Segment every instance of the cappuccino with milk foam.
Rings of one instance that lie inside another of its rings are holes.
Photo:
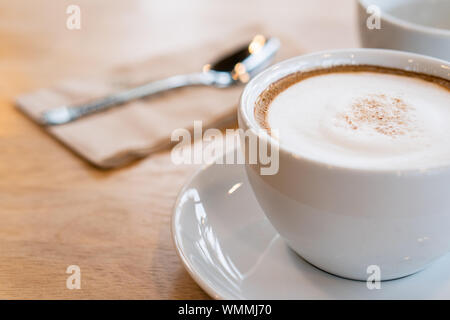
[[[255,105],[255,116],[260,126],[267,130],[280,144],[297,156],[335,166],[360,169],[383,170],[410,170],[434,168],[450,164],[450,81],[440,78],[418,73],[381,67],[351,65],[290,74],[274,83],[261,93]]]

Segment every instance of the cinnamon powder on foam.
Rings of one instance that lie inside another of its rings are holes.
[[[415,119],[412,118],[410,113],[414,108],[406,104],[401,98],[393,97],[389,97],[383,94],[373,94],[365,97],[356,99],[352,104],[350,110],[344,113],[338,114],[338,117],[343,119],[349,128],[357,131],[360,126],[368,127],[381,134],[394,138],[397,136],[404,135],[411,130]]]

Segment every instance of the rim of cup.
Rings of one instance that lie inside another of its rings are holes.
[[[264,70],[249,81],[242,92],[238,109],[239,117],[244,123],[246,129],[251,131],[259,139],[264,141],[268,145],[278,147],[280,154],[284,153],[296,159],[307,162],[310,164],[337,170],[367,173],[389,174],[393,174],[401,176],[408,175],[420,175],[424,174],[437,173],[450,170],[450,162],[442,166],[432,167],[428,168],[406,169],[364,168],[336,165],[323,161],[309,158],[299,152],[295,152],[285,147],[258,124],[254,116],[254,107],[256,99],[264,89],[274,82],[289,74],[300,71],[308,71],[342,65],[370,65],[382,67],[395,68],[407,71],[414,71],[443,78],[450,81],[450,62],[429,56],[408,52],[386,49],[351,48],[353,49],[345,49],[327,50],[298,56],[279,62]],[[358,55],[371,55],[384,56],[388,59],[393,57],[403,59],[412,64],[411,70],[400,66],[395,66],[364,62],[358,63]],[[330,59],[332,61],[334,55],[346,55],[348,59],[336,58],[335,63],[322,65],[314,64],[307,64],[308,60],[316,58]],[[289,66],[296,62],[300,62],[298,66],[294,68]],[[423,66],[418,70],[413,70],[419,66]],[[253,92],[258,88],[257,95]],[[262,82],[266,82],[264,85],[258,84]],[[270,76],[277,73],[277,76]],[[435,67],[430,68],[430,64]],[[268,79],[274,79],[269,82]],[[302,60],[305,64],[301,64]]]

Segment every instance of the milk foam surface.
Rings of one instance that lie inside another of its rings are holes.
[[[411,169],[424,169],[450,165],[450,92],[442,86],[419,78],[375,72],[331,72],[305,79],[292,85],[276,96],[269,106],[266,116],[266,122],[282,145],[294,153],[304,157],[333,165],[353,168],[406,170]]]

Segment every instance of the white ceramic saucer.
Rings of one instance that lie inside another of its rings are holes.
[[[380,289],[369,290],[365,282],[343,279],[324,272],[309,264],[288,247],[273,228],[258,205],[247,180],[243,165],[220,165],[214,164],[201,170],[187,183],[178,196],[174,209],[172,224],[173,237],[178,253],[186,268],[197,283],[212,297],[218,299],[450,299],[450,255],[445,256],[423,271],[402,279],[382,282]]]

